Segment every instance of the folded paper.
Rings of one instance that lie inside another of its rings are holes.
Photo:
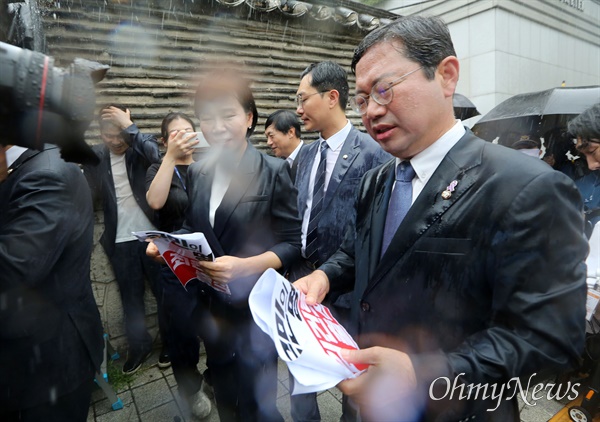
[[[341,349],[358,349],[358,346],[342,325],[336,320],[325,306],[319,304],[314,306],[307,305],[305,295],[297,289],[276,271],[269,269],[258,280],[249,297],[249,305],[256,324],[273,339],[279,356],[287,365],[295,380],[293,394],[301,394],[326,390],[336,385],[344,379],[353,378],[366,369],[367,365],[356,365],[346,362],[340,355]]]

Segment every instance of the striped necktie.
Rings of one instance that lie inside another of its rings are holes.
[[[320,159],[315,177],[313,189],[312,205],[309,219],[309,223],[307,232],[305,254],[307,259],[316,267],[320,264],[318,254],[319,250],[318,239],[318,222],[322,211],[325,189],[326,169],[328,145],[326,141],[321,141],[320,148]]]

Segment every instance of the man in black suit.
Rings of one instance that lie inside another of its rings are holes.
[[[155,229],[154,222],[155,214],[146,202],[146,188],[145,183],[146,171],[151,164],[160,162],[159,147],[154,137],[141,134],[131,119],[129,110],[122,106],[105,106],[101,111],[99,123],[103,145],[92,146],[100,161],[97,166],[85,166],[84,171],[95,198],[103,204],[105,230],[100,241],[110,261],[119,287],[125,319],[125,329],[128,342],[128,356],[123,368],[123,373],[135,373],[149,355],[152,348],[152,338],[146,329],[144,303],[145,279],[148,280],[158,304],[158,318],[163,348],[159,357],[159,366],[166,367],[170,365],[165,342],[167,338],[160,297],[159,265],[145,255],[146,245],[135,238],[130,232]]]
[[[5,181],[0,181],[0,296],[0,421],[86,421],[94,375],[102,359],[103,342],[101,322],[92,291],[90,279],[90,260],[93,238],[93,213],[89,189],[78,165],[63,162],[55,146],[47,146],[43,152],[12,146],[6,150],[9,173]]]
[[[288,110],[278,110],[267,117],[265,124],[265,135],[267,139],[267,144],[276,157],[284,158],[290,167],[292,181],[295,181],[298,167],[298,159],[301,152],[305,147],[304,143],[301,139],[301,128],[296,114]]]
[[[499,389],[514,377],[528,377],[534,373],[575,364],[582,351],[585,329],[585,258],[588,246],[584,237],[581,199],[571,179],[520,153],[476,138],[453,117],[452,98],[459,76],[459,64],[446,26],[439,18],[404,17],[367,35],[355,52],[353,64],[357,78],[357,94],[351,102],[371,135],[397,159],[368,172],[361,182],[356,204],[357,216],[340,249],[315,272],[295,283],[307,294],[309,304],[322,299],[330,288],[353,285],[352,318],[361,350],[342,354],[349,361],[371,364],[367,371],[354,379],[341,382],[338,387],[360,405],[362,420],[472,420],[519,421],[515,395]],[[502,398],[483,400],[484,393],[465,398],[470,387],[497,385]]]
[[[369,135],[357,130],[348,120],[345,113],[349,89],[346,71],[336,63],[327,61],[309,65],[302,75],[297,94],[297,111],[304,123],[306,130],[319,132],[320,139],[306,147],[298,159],[298,172],[295,184],[298,189],[298,208],[302,222],[302,250],[308,269],[298,273],[303,276],[328,259],[340,246],[347,228],[354,221],[355,215],[353,205],[360,180],[366,171],[392,159]],[[295,421],[319,421],[320,417],[315,394],[291,396],[292,416]],[[345,289],[329,291],[328,301],[332,304],[337,317],[343,325],[348,317],[349,299]],[[293,271],[290,279],[295,280],[297,274]]]

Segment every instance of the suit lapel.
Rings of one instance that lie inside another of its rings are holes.
[[[376,267],[365,293],[372,289],[383,277],[405,254],[426,231],[436,223],[444,213],[454,205],[473,185],[477,180],[477,169],[481,164],[482,143],[472,141],[473,133],[468,133],[454,146],[442,161],[410,209],[393,238],[387,250]],[[459,183],[449,199],[443,199],[441,194],[454,179]],[[384,222],[388,203],[382,201],[383,206],[379,206],[379,217],[383,216]],[[379,231],[383,232],[383,225]],[[380,250],[381,244],[376,249]]]
[[[8,169],[8,176],[9,176],[14,172],[24,163],[33,157],[41,152],[41,151],[36,150],[32,149],[27,149],[14,161]]]
[[[225,227],[227,222],[251,183],[254,179],[260,157],[258,152],[249,142],[243,155],[239,165],[232,178],[228,188],[219,207],[216,209],[214,224],[214,231],[216,236],[220,237]]]
[[[306,207],[308,195],[310,178],[313,162],[318,146],[318,142],[313,142],[312,144],[305,146],[299,155],[298,169],[296,177],[296,185],[298,192],[298,209],[300,217],[303,218],[304,211]]]
[[[298,153],[292,164],[290,172],[293,184],[294,183],[295,184],[298,168],[299,163],[302,159],[303,151],[308,147],[304,144],[302,144]]]
[[[198,193],[198,204],[194,204],[194,207],[199,211],[199,221],[204,221],[209,222],[209,212],[212,183],[214,176],[214,163],[203,162],[200,170],[198,179],[192,183],[200,185],[195,189]],[[209,223],[207,225],[212,233],[212,228]]]
[[[199,165],[201,166],[197,178],[192,183],[198,186],[193,189],[197,194],[197,199],[194,206],[198,213],[197,221],[201,224],[200,230],[205,236],[215,255],[216,256],[223,256],[225,253],[209,221],[209,212],[212,183],[214,176],[214,162],[206,160]]]
[[[337,189],[351,165],[360,153],[360,145],[358,141],[358,130],[352,127],[341,149],[340,153],[333,170],[327,189],[324,200],[323,207],[326,209],[334,196]]]
[[[379,172],[375,184],[374,195],[370,229],[371,233],[369,245],[369,274],[373,275],[380,261],[381,248],[387,211],[394,179],[395,169],[395,160],[385,165]]]

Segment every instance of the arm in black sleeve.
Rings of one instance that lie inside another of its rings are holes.
[[[160,163],[160,153],[158,144],[154,136],[141,133],[136,125],[133,124],[122,131],[126,141],[134,150],[138,154],[145,158],[150,163]]]
[[[272,192],[271,214],[273,233],[278,243],[269,249],[278,256],[282,263],[284,268],[288,267],[292,264],[300,257],[301,241],[301,220],[298,214],[297,205],[297,190],[291,179],[289,165],[283,159],[275,177],[275,181]]]

